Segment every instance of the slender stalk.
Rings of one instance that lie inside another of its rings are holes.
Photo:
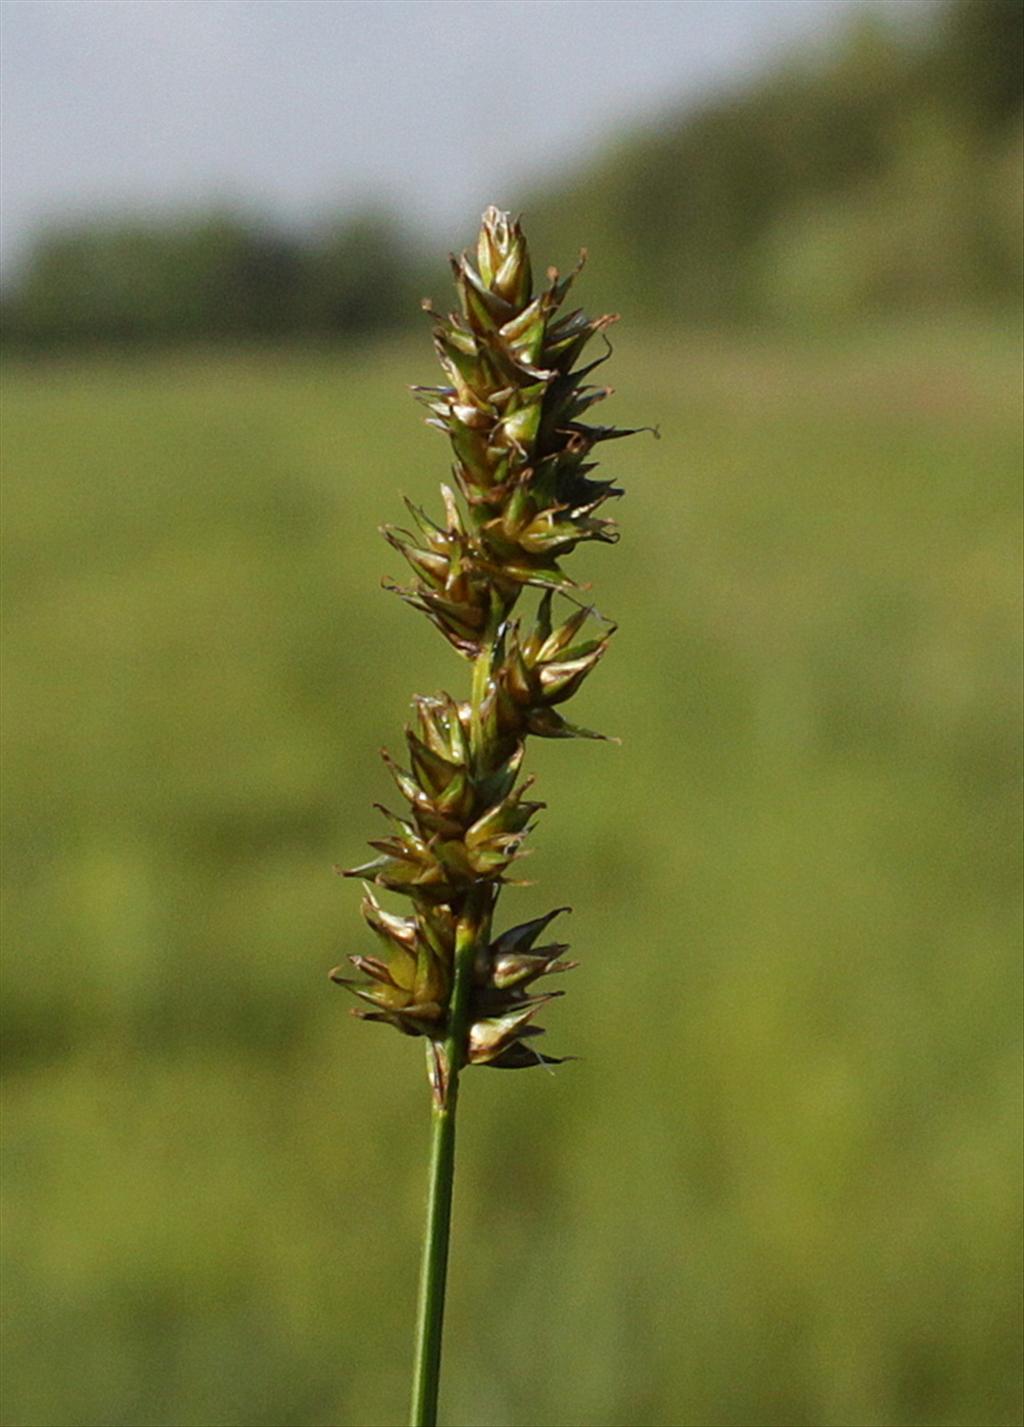
[[[443,1047],[445,1066],[443,1094],[433,1096],[431,1145],[426,1222],[418,1302],[411,1427],[436,1427],[455,1161],[456,1117],[460,1073],[465,1062],[470,1021],[470,999],[474,965],[479,947],[489,941],[492,904],[491,889],[485,883],[470,890],[456,933],[448,1032]],[[474,663],[471,699],[471,752],[473,767],[482,767],[487,755],[480,714],[491,668],[494,630]]]
[[[432,1134],[426,1226],[420,1280],[411,1417],[412,1427],[436,1427],[437,1411],[454,1171],[455,1134],[458,1079],[456,1073],[451,1079],[447,1104],[442,1108],[435,1103],[432,1112]]]

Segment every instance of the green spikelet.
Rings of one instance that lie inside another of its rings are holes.
[[[586,382],[605,356],[578,366],[586,345],[616,319],[563,308],[574,278],[549,270],[546,285],[535,293],[526,242],[518,221],[491,207],[484,215],[475,255],[451,259],[460,311],[444,318],[428,306],[445,385],[413,389],[429,410],[428,423],[448,435],[454,455],[454,488],[442,485],[443,517],[436,519],[409,502],[410,527],[385,526],[383,534],[411,567],[411,583],[391,588],[432,622],[474,669],[472,698],[461,704],[447,694],[416,698],[402,765],[383,754],[404,806],[398,813],[382,808],[389,831],[371,842],[375,858],[344,873],[410,899],[408,917],[385,911],[368,885],[361,910],[380,945],[380,955],[348,958],[362,979],[330,974],[367,1004],[354,1014],[427,1039],[435,1100],[443,1107],[451,1080],[466,1063],[516,1069],[552,1060],[535,1049],[537,1011],[561,991],[537,992],[540,978],[572,968],[563,943],[536,944],[557,912],[494,935],[491,923],[500,886],[511,881],[541,804],[530,797],[531,779],[520,779],[526,737],[600,737],[568,723],[557,709],[576,692],[607,650],[614,628],[578,601],[562,563],[581,541],[615,542],[618,529],[602,511],[621,492],[612,482],[593,478],[598,443],[630,433],[582,419],[611,389]],[[541,591],[533,619],[512,616],[528,586]],[[554,599],[566,606],[556,618]]]

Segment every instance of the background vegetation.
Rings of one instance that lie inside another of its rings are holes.
[[[563,173],[524,199],[537,245],[565,267],[575,260],[583,233],[595,258],[591,299],[655,322],[835,322],[857,313],[930,310],[939,305],[986,306],[1020,297],[1021,143],[1020,121],[1024,9],[1019,0],[956,0],[912,17],[873,6],[856,13],[834,48],[794,56],[785,67],[631,135],[580,171]],[[42,234],[4,294],[4,330],[8,342],[25,347],[103,342],[155,343],[306,336],[353,339],[415,323],[418,297],[437,289],[439,264],[386,212],[343,215],[311,233],[286,232],[236,211],[163,220],[74,223]]]
[[[509,894],[509,920],[573,902],[570,935],[583,964],[549,1018],[551,1047],[582,1057],[553,1076],[470,1073],[465,1086],[445,1409],[452,1424],[998,1427],[1020,1422],[1020,465],[1019,322],[1000,248],[969,246],[949,154],[992,200],[981,233],[1013,218],[1011,85],[993,65],[933,90],[950,98],[933,125],[928,105],[831,191],[809,184],[783,203],[772,183],[737,229],[737,266],[718,258],[713,178],[664,180],[665,227],[615,227],[637,164],[618,154],[533,221],[562,261],[583,233],[596,257],[584,296],[623,284],[627,316],[614,355],[615,420],[660,423],[663,437],[617,444],[608,470],[627,483],[621,547],[579,556],[622,632],[578,710],[582,722],[624,735],[622,749],[583,743],[531,749],[545,812],[529,889]],[[334,349],[237,340],[277,335],[263,298],[225,306],[195,228],[162,311],[188,307],[200,345],[12,360],[5,371],[5,1131],[7,1327],[4,1420],[11,1427],[395,1424],[405,1413],[428,1119],[420,1047],[351,1022],[325,971],[363,941],[355,889],[329,871],[359,856],[387,781],[374,750],[396,742],[410,693],[465,685],[466,668],[377,585],[396,559],[372,533],[408,492],[427,501],[447,462],[403,390],[433,375],[427,336],[364,335]],[[880,53],[862,31],[859,44],[706,110],[645,148],[651,165],[730,125],[737,149],[769,142],[771,94],[818,95],[823,123]],[[39,248],[11,334],[40,343],[113,332],[74,317],[76,293],[124,315],[147,287],[112,259],[82,286]],[[927,34],[896,53],[920,76],[971,51]],[[968,5],[944,23],[993,32],[1017,6]],[[904,291],[870,255],[887,232],[914,282]],[[206,272],[225,343],[216,348],[188,275]],[[637,320],[659,300],[702,319],[673,331]],[[786,291],[804,328],[770,326],[767,301]],[[954,280],[934,275],[941,234],[959,234]],[[812,264],[834,234],[836,284]],[[894,213],[912,214],[933,248],[905,234]],[[31,283],[54,317],[31,327]],[[700,306],[701,271],[720,296]]]

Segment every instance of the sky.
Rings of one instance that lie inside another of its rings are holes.
[[[0,229],[5,265],[15,264],[36,228],[50,221],[97,212],[214,206],[256,211],[282,223],[302,225],[372,202],[398,210],[410,227],[439,235],[546,169],[571,164],[631,127],[762,67],[776,53],[825,36],[858,0],[3,0],[0,17],[2,155]],[[914,0],[860,0],[887,6]]]

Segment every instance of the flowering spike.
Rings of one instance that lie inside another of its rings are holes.
[[[399,917],[385,910],[368,887],[361,908],[382,955],[349,957],[362,982],[336,970],[331,977],[373,1007],[355,1013],[429,1039],[428,1069],[437,1105],[447,1105],[462,1066],[471,1063],[518,1069],[551,1061],[528,1044],[541,1033],[532,1018],[555,993],[533,994],[528,988],[541,977],[573,968],[563,943],[535,945],[558,911],[492,935],[493,908],[543,804],[527,797],[531,779],[519,779],[527,738],[603,737],[566,721],[556,708],[572,697],[606,653],[615,627],[574,598],[568,611],[555,600],[576,588],[560,564],[581,542],[614,543],[619,532],[601,508],[623,492],[611,481],[594,479],[596,445],[626,432],[585,423],[590,410],[612,392],[586,380],[609,352],[579,366],[582,351],[616,319],[560,309],[584,259],[564,278],[549,269],[546,283],[534,292],[529,252],[520,222],[493,207],[485,212],[474,253],[451,259],[460,311],[445,317],[427,303],[444,384],[412,389],[428,410],[428,423],[447,433],[454,457],[453,483],[441,487],[443,514],[438,519],[407,498],[410,527],[384,525],[381,532],[410,568],[411,584],[388,587],[430,620],[458,653],[474,662],[473,698],[460,705],[448,693],[416,697],[407,734],[408,768],[383,755],[408,810],[388,817],[389,833],[370,842],[378,857],[347,872],[409,899],[412,914]],[[531,586],[541,591],[532,619],[515,609]],[[466,966],[467,992],[457,991]],[[588,634],[588,620],[605,625]]]

